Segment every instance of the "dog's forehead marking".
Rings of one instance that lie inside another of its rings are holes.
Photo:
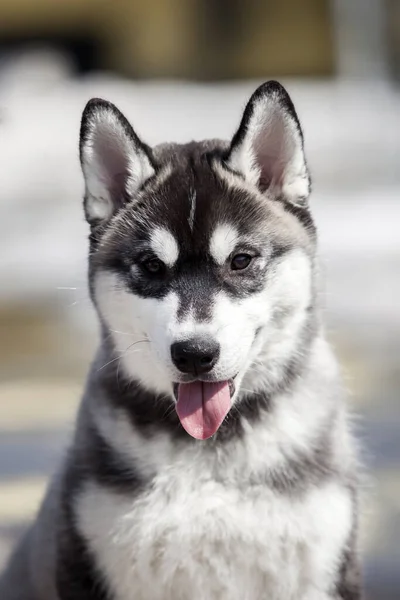
[[[220,265],[224,264],[226,260],[234,249],[237,244],[239,237],[238,230],[233,225],[226,223],[218,225],[212,233],[210,243],[210,253],[216,263]]]
[[[172,267],[178,259],[179,253],[179,249],[177,241],[171,232],[167,229],[163,227],[156,227],[152,233],[150,239],[150,245],[153,251],[160,260],[164,262],[167,266]]]
[[[194,222],[196,207],[196,190],[193,190],[190,195],[189,199],[190,205],[190,211],[189,218],[188,220],[191,231],[193,231]]]

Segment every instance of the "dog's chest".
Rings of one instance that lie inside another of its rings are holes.
[[[296,500],[273,491],[262,485],[237,486],[230,482],[167,472],[155,479],[152,487],[133,498],[92,484],[88,485],[77,500],[78,524],[108,581],[115,600],[263,600],[312,599],[313,589],[322,589],[328,585],[348,531],[351,509],[347,495],[334,483],[312,490]]]

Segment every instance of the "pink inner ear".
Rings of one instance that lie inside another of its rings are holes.
[[[253,142],[253,149],[257,165],[260,169],[259,186],[262,192],[273,186],[276,187],[282,186],[285,167],[286,153],[286,131],[280,115],[268,115],[257,125],[257,130]]]
[[[128,171],[122,173],[116,173],[113,177],[113,179],[110,185],[110,192],[116,204],[122,204],[130,198],[126,183],[129,175]]]
[[[123,203],[127,196],[127,192],[126,185],[129,174],[129,164],[126,144],[119,137],[119,132],[111,131],[107,128],[99,126],[98,127],[93,137],[92,145],[94,154],[98,163],[99,173],[100,177],[116,204]]]

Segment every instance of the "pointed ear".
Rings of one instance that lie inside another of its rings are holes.
[[[85,182],[85,192],[84,207],[87,220],[92,225],[107,221],[129,200],[146,180],[153,175],[155,171],[150,150],[138,137],[127,120],[114,105],[104,100],[94,98],[87,103],[82,116],[80,135],[80,159]]]
[[[240,126],[232,140],[226,161],[227,167],[238,172],[264,192],[268,191],[274,198],[286,201],[296,205],[304,205],[310,193],[310,180],[303,149],[303,137],[301,127],[293,104],[287,92],[278,82],[269,81],[258,88],[251,97],[245,109]]]

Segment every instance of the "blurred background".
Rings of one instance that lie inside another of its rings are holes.
[[[355,428],[365,449],[364,457],[370,476],[363,505],[363,557],[369,600],[392,600],[400,598],[400,157],[400,0],[118,0],[0,0],[0,569],[22,529],[35,513],[47,480],[65,447],[97,336],[96,323],[86,290],[87,229],[81,206],[83,188],[77,150],[80,114],[88,98],[101,95],[117,104],[147,143],[231,136],[249,95],[262,80],[279,77],[293,97],[305,130],[306,149],[314,180],[312,204],[320,235],[320,253],[326,282],[323,291],[328,331],[340,357],[356,417]]]

